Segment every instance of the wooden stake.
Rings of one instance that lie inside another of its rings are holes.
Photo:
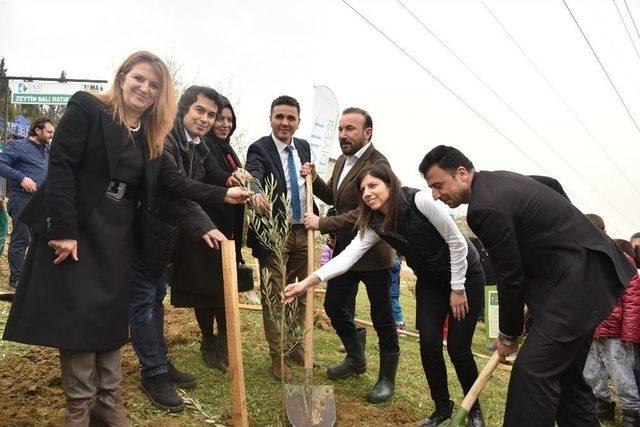
[[[304,366],[307,372],[311,372],[313,368],[313,335],[314,313],[314,290],[309,288],[306,292],[305,329],[304,349],[305,349]],[[313,230],[307,230],[307,275],[310,275],[314,270],[315,239]],[[306,212],[313,215],[313,198],[312,177],[308,173],[305,178],[306,184]]]
[[[231,385],[233,408],[233,426],[248,427],[248,419],[242,355],[241,332],[238,299],[237,270],[236,253],[235,243],[233,240],[223,241],[221,246],[224,287],[224,294],[229,364],[231,375]]]

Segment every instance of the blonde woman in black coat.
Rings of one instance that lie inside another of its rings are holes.
[[[135,215],[140,206],[146,207],[154,194],[165,136],[171,128],[176,112],[175,90],[169,70],[162,60],[150,52],[140,51],[129,56],[117,70],[111,89],[100,96],[78,91],[70,100],[53,140],[47,179],[23,212],[22,220],[32,228],[32,243],[5,330],[4,339],[60,349],[63,389],[67,398],[65,426],[87,426],[90,419],[110,425],[127,425],[126,413],[118,397],[122,376],[120,347],[128,340],[128,277],[134,250]],[[89,407],[93,396],[96,403]]]

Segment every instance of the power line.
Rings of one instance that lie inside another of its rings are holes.
[[[639,59],[640,59],[640,54],[630,33],[622,15],[618,6],[615,0],[612,0],[613,3],[619,16],[624,28],[633,47]]]
[[[640,193],[640,191],[633,181],[615,161],[600,142],[590,130],[560,93],[549,79],[544,73],[536,64],[497,16],[483,0],[482,3],[485,8],[498,24],[513,43],[545,82],[548,86],[589,136],[600,149],[607,158],[614,166],[617,171],[623,176],[630,186]]]
[[[460,57],[437,35],[416,15],[400,0],[396,0],[401,6],[407,12],[430,34],[444,47],[479,81],[513,114],[540,140],[560,159],[584,182],[590,187],[608,204],[614,209],[632,225],[636,226],[627,216],[605,197],[605,195],[601,192],[588,180],[558,151],[538,132],[506,101],[487,83]],[[640,191],[634,185],[634,187],[640,196]]]
[[[626,104],[620,93],[618,89],[613,82],[607,71],[593,47],[576,18],[571,9],[565,0],[562,1],[570,14],[573,20],[600,66],[611,85],[628,114],[631,120],[640,134],[640,127],[632,115],[630,110]]]
[[[495,131],[512,145],[533,163],[548,175],[552,174],[542,165],[533,158],[514,142],[514,141],[501,131],[479,112],[470,105],[464,99],[451,89],[440,79],[408,52],[392,39],[383,31],[345,0],[341,1],[373,28],[416,64],[420,68],[435,80],[465,106],[491,127]],[[576,196],[579,201],[590,210],[594,210],[588,203]]]
[[[455,92],[451,89],[438,77],[385,33],[350,4],[345,0],[341,0],[343,2],[366,22],[409,58],[424,71],[428,74],[457,99],[499,134],[508,141],[526,157],[546,173],[550,173],[538,162],[530,156],[510,138],[500,130],[491,122]]]
[[[624,3],[628,13],[630,17],[636,32],[636,33],[640,39],[640,33],[634,19],[629,7],[626,0],[624,0]]]

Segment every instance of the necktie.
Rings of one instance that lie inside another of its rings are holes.
[[[293,149],[291,146],[287,146],[286,149],[288,153],[288,170],[290,183],[290,187],[291,192],[290,196],[293,219],[295,221],[300,221],[302,216],[301,213],[301,206],[299,192],[297,182],[297,173],[294,160],[293,153]]]

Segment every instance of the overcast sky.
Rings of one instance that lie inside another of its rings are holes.
[[[426,188],[416,169],[423,155],[436,144],[456,145],[472,159],[479,170],[507,169],[522,173],[551,175],[561,181],[574,203],[583,211],[602,215],[613,237],[628,237],[640,227],[640,134],[574,21],[562,0],[437,0],[347,0],[355,8],[422,65],[418,65],[340,0],[206,0],[100,1],[0,0],[0,55],[5,57],[9,75],[57,76],[63,68],[69,78],[111,79],[116,67],[130,53],[144,48],[180,64],[182,83],[211,85],[237,102],[238,123],[247,144],[270,132],[268,117],[270,101],[281,93],[295,96],[302,104],[302,123],[296,137],[309,137],[314,85],[326,85],[335,92],[341,109],[355,105],[370,110],[374,121],[374,145],[386,155],[405,185]],[[640,25],[640,0],[565,0],[636,122],[640,124],[640,39],[635,25]],[[403,4],[452,50],[453,54],[404,9]],[[494,14],[535,65],[526,58],[489,11]],[[462,99],[467,106],[420,67],[426,68]]]

